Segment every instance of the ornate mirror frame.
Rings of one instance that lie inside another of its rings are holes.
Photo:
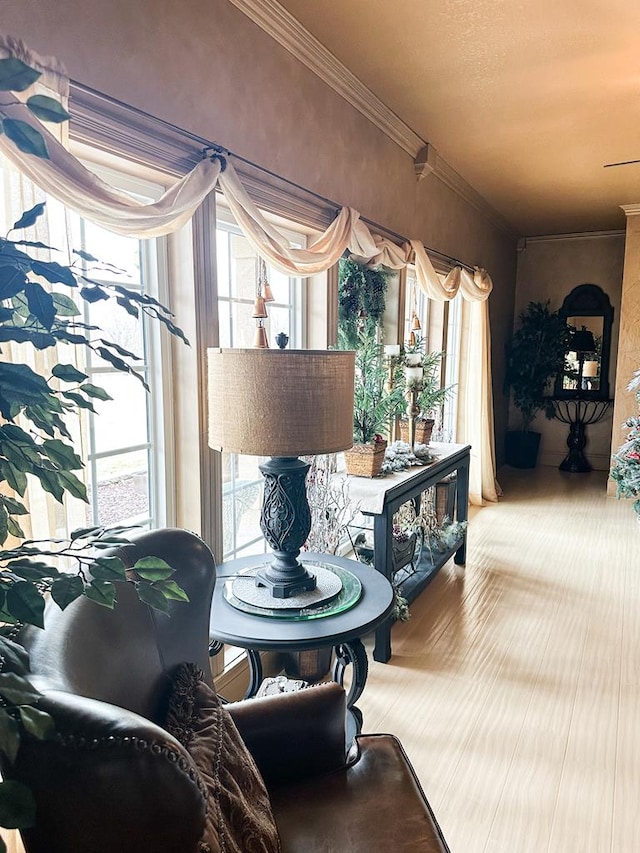
[[[614,311],[608,296],[597,284],[583,284],[574,288],[566,297],[559,311],[560,315],[567,323],[570,318],[579,321],[583,319],[601,318],[601,328],[598,381],[594,382],[585,374],[582,388],[566,388],[565,374],[557,375],[554,390],[554,397],[559,398],[581,397],[600,400],[609,399],[609,373],[611,333]],[[598,330],[597,319],[594,324],[590,324],[596,337]],[[569,324],[575,326],[586,325],[579,322]]]

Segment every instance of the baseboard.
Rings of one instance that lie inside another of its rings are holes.
[[[604,454],[595,453],[591,454],[587,450],[585,454],[588,461],[594,470],[603,471],[609,471],[610,467],[610,457]],[[547,451],[541,453],[539,459],[539,464],[558,468],[566,456],[566,451],[562,452]]]

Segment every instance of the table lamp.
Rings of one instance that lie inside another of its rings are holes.
[[[352,447],[355,352],[349,351],[281,350],[263,349],[208,349],[209,446],[218,451],[272,457],[259,467],[265,479],[260,527],[273,552],[273,561],[256,575],[256,585],[265,587],[275,599],[285,599],[316,589],[316,576],[297,559],[310,530],[311,516],[304,482],[310,465],[296,457],[337,452]]]

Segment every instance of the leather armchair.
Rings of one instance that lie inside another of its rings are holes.
[[[182,661],[196,662],[209,678],[208,641],[209,613],[216,569],[210,550],[197,536],[178,529],[147,532],[118,552],[130,566],[144,555],[160,556],[176,569],[176,580],[189,594],[190,604],[173,603],[169,616],[142,605],[131,585],[122,585],[115,610],[106,610],[81,597],[63,612],[51,603],[47,608],[44,631],[26,628],[21,639],[29,650],[34,681],[45,696],[40,705],[55,717],[56,737],[45,742],[24,738],[14,765],[2,767],[5,778],[17,778],[31,786],[37,802],[37,824],[22,834],[29,853],[197,853],[205,819],[205,795],[193,762],[180,743],[161,727],[169,673]],[[331,683],[296,692],[227,705],[267,784],[284,853],[407,851],[445,853],[449,850],[400,743],[390,735],[360,735],[345,757],[345,695],[338,685]]]

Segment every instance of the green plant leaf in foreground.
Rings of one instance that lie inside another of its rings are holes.
[[[2,127],[6,135],[16,146],[21,151],[45,159],[49,159],[48,151],[42,134],[23,121],[15,119],[4,118],[2,122]]]
[[[40,740],[45,740],[53,735],[55,728],[53,718],[46,712],[28,705],[18,707],[21,720],[26,732]]]
[[[136,562],[133,567],[134,571],[142,578],[149,581],[157,581],[169,578],[174,572],[173,568],[161,558],[152,556],[148,556],[141,559]]]
[[[35,824],[36,810],[34,798],[29,788],[17,781],[8,780],[0,783],[0,826],[12,829],[28,828]]]
[[[41,77],[41,72],[30,67],[19,59],[14,57],[0,59],[0,91],[9,91],[20,92],[25,90]]]

